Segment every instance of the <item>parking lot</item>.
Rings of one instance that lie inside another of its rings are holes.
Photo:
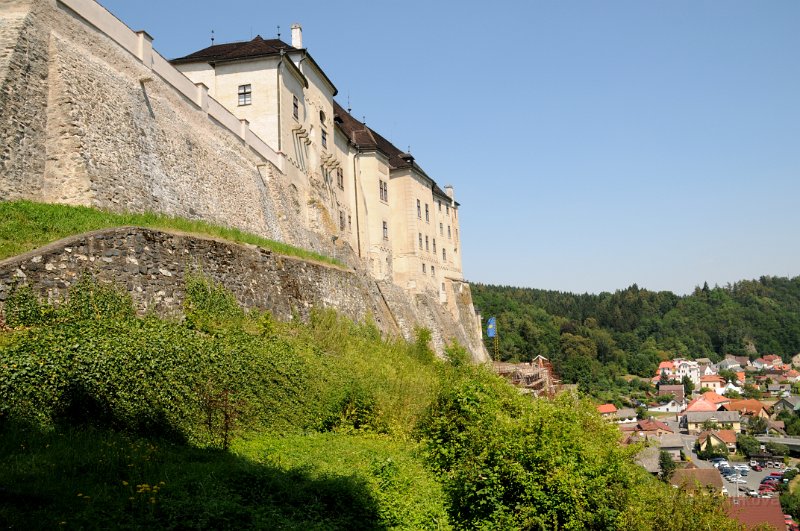
[[[745,492],[748,490],[753,490],[758,491],[758,489],[762,480],[773,472],[779,471],[782,469],[768,468],[764,468],[763,470],[757,471],[750,469],[746,475],[741,478],[747,482],[745,483],[734,483],[727,480],[723,475],[723,485],[728,489],[728,495],[732,497],[741,496],[746,496]],[[743,463],[730,463],[732,465]]]

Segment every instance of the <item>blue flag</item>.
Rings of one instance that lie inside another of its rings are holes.
[[[488,323],[487,330],[487,335],[490,339],[491,338],[495,337],[497,333],[496,321],[496,317],[490,317],[487,322]]]

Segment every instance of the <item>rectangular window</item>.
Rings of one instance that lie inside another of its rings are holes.
[[[337,168],[337,184],[339,188],[343,190],[344,188],[343,171],[341,168]]]
[[[446,205],[446,214],[449,215],[449,205]]]
[[[432,242],[433,253],[435,254],[437,252],[436,249],[436,242],[435,237]]]
[[[294,118],[299,120],[299,101],[297,97],[293,95],[293,116]]]
[[[447,259],[446,254],[446,249],[443,248],[442,251],[442,258],[445,263]]]
[[[448,239],[452,238],[451,237],[451,228],[452,227],[448,226]]]
[[[440,235],[444,236],[443,235],[443,225],[442,223],[438,224],[440,225]]]
[[[431,275],[434,276],[435,276],[435,266],[433,265],[431,265]]]
[[[339,211],[339,220],[340,230],[343,231],[344,231],[345,227],[345,217],[343,212],[341,211]]]
[[[426,264],[423,263],[422,266],[422,272],[425,273],[426,273]]]
[[[425,207],[425,218],[426,222],[428,222],[430,221],[429,210],[429,206],[426,202]]]
[[[383,221],[382,226],[383,234],[383,238],[384,240],[388,240],[388,223],[385,221]]]
[[[422,234],[420,232],[418,236],[419,249],[422,250],[423,242],[422,238]]]
[[[442,204],[441,200],[438,200],[438,211],[441,212],[442,210]]]
[[[385,202],[388,202],[388,185],[387,181],[379,180],[379,185],[380,199]]]
[[[348,215],[347,218],[348,227],[348,231],[352,232],[352,222],[351,215]]]
[[[425,250],[428,251],[429,251],[429,238],[426,234],[425,239]]]
[[[323,148],[327,148],[327,133],[325,129],[321,129],[321,143]]]
[[[250,84],[238,86],[238,106],[251,105],[251,100],[252,92]]]
[[[418,198],[416,203],[417,207],[417,214],[419,219],[421,219],[421,203],[419,199]]]

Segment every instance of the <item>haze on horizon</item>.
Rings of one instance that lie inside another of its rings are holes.
[[[340,90],[337,100],[402,149],[409,146],[417,161],[440,185],[453,183],[459,203],[464,271],[468,281],[582,293],[612,292],[636,284],[641,288],[686,294],[706,282],[712,286],[765,276],[800,276],[800,72],[795,61],[800,45],[800,3],[784,0],[761,4],[739,0],[724,2],[684,0],[652,4],[627,0],[613,3],[567,2],[460,2],[457,7],[413,0],[398,6],[361,1],[322,5],[309,2],[275,5],[247,0],[228,10],[206,0],[191,3],[113,0],[99,1],[134,30],[143,29],[155,37],[154,48],[170,59],[209,46],[212,28],[217,43],[276,36],[278,24],[286,41],[293,21],[303,24],[304,44]]]

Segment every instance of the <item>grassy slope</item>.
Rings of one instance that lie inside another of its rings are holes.
[[[171,217],[155,213],[133,214],[118,214],[85,207],[79,207],[51,204],[43,204],[26,201],[0,202],[0,260],[29,251],[48,243],[72,235],[95,230],[120,226],[138,226],[156,229],[173,230],[256,245],[283,254],[336,264],[340,263],[331,258],[273,241],[233,228],[216,225],[202,221]]]

